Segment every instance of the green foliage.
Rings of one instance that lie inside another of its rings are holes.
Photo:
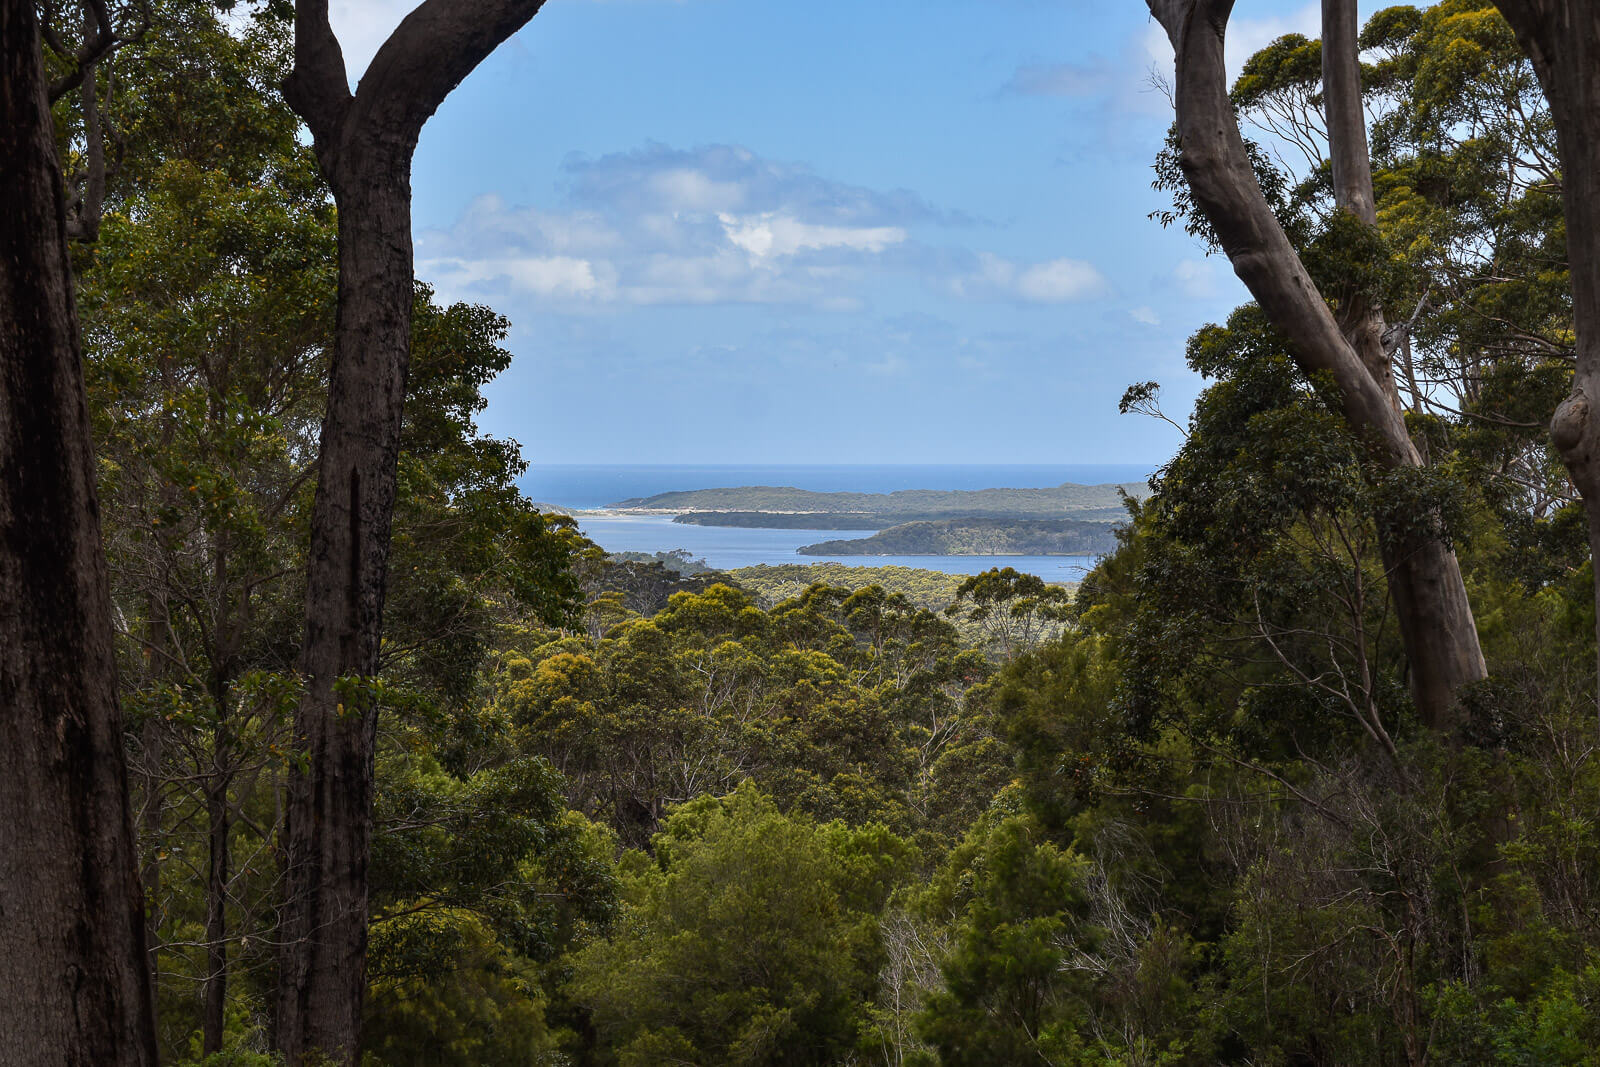
[[[509,365],[506,320],[484,306],[440,306],[418,286],[381,677],[341,682],[347,703],[380,706],[365,1064],[1023,1064],[1600,1064],[1600,834],[1595,821],[1593,578],[1581,515],[1543,429],[1571,374],[1572,323],[1553,135],[1532,68],[1487,0],[1381,10],[1361,35],[1379,218],[1374,229],[1335,211],[1320,139],[1319,43],[1289,35],[1248,60],[1232,95],[1242,117],[1282,153],[1249,146],[1259,181],[1332,308],[1383,306],[1401,403],[1427,467],[1396,474],[1373,463],[1328,381],[1301,373],[1258,308],[1247,306],[1190,339],[1188,364],[1208,379],[1180,450],[1151,486],[875,495],[755,488],[664,495],[635,505],[691,511],[690,520],[867,528],[927,518],[1095,519],[1114,544],[1076,593],[1007,568],[965,578],[906,568],[758,567],[720,576],[680,553],[611,558],[515,491],[520,449],[479,433],[484,387]],[[166,1059],[206,1067],[267,1067],[281,798],[302,622],[300,585],[332,315],[335,218],[295,119],[276,94],[292,48],[281,4],[222,20],[203,5],[161,0],[100,91],[116,154],[99,244],[76,252],[89,387]],[[1414,723],[1385,575],[1395,547],[1439,537],[1458,549],[1492,676],[1463,693],[1458,730],[1434,736]],[[1156,166],[1179,219],[1204,238],[1170,145]],[[80,116],[57,109],[69,180],[83,168]],[[1138,383],[1123,408],[1157,414],[1154,383]],[[971,547],[983,522],[940,530]],[[206,988],[223,992],[221,1017],[202,1011]]]
[[[1070,614],[1072,595],[1065,587],[1048,584],[1038,577],[1007,567],[994,569],[968,578],[958,587],[955,599],[944,614],[962,619],[982,633],[989,649],[1003,662],[1032,648],[1040,641],[1059,630]]]
[[[438,927],[431,935],[430,957],[448,958],[450,967],[442,973],[398,973],[380,970],[371,978],[365,1020],[368,1047],[363,1062],[389,1067],[432,1067],[439,1064],[471,1064],[484,1067],[518,1067],[529,1063],[552,1062],[557,1043],[545,1017],[546,1003],[537,971],[527,961],[509,953],[477,921],[445,912],[407,921],[410,927]],[[421,941],[421,931],[412,930],[412,936]],[[392,942],[384,947],[392,956]]]
[[[952,950],[942,966],[947,988],[929,998],[921,1022],[922,1036],[934,1047],[943,1065],[1009,1064],[1055,1059],[1078,1044],[1066,1001],[1085,983],[1069,963],[1081,941],[1091,946],[1096,934],[1086,926],[1088,865],[1083,858],[1049,843],[1026,817],[1002,806],[991,812],[952,854],[918,903],[924,911],[952,918]]]
[[[646,845],[668,809],[703,793],[723,793],[752,778],[783,804],[825,819],[884,822],[902,832],[958,833],[958,813],[986,800],[991,789],[963,799],[959,791],[1002,774],[982,712],[965,712],[962,695],[992,670],[982,656],[962,649],[952,626],[902,596],[873,585],[854,591],[818,584],[764,612],[742,591],[720,583],[698,593],[678,592],[649,620],[619,610],[615,623],[588,642],[563,637],[505,657],[495,701],[516,726],[518,744],[547,758],[566,775],[568,799],[575,807],[611,824],[629,845]]]
[[[915,854],[907,843],[878,825],[854,829],[786,815],[749,783],[721,800],[705,797],[685,805],[668,818],[654,841],[654,861],[636,853],[623,861],[626,907],[615,935],[584,950],[576,959],[572,994],[589,1010],[601,1046],[611,1050],[600,1062],[643,1064],[674,1060],[736,1064],[824,1064],[837,1062],[857,1046],[881,956],[875,915],[908,871]]]
[[[835,563],[758,565],[729,572],[729,576],[741,586],[753,592],[766,608],[797,597],[815,583],[848,590],[876,584],[889,592],[902,594],[916,606],[934,612],[940,612],[952,602],[964,578],[943,572],[900,566],[864,567]]]

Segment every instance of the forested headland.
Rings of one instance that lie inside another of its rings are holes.
[[[676,513],[674,521],[702,525],[762,526],[809,529],[881,529],[907,522],[981,518],[1038,520],[1065,519],[1093,522],[1115,522],[1125,518],[1124,496],[1138,497],[1149,491],[1145,484],[1087,486],[1069,483],[1050,488],[1001,488],[978,490],[904,490],[891,493],[820,492],[781,487],[716,488],[664,493],[617,502],[610,506],[615,510]]]
[[[512,0],[434,0],[397,30],[353,93],[323,5],[306,0],[221,11],[196,0],[60,8],[0,2],[0,508],[0,1064],[222,1067],[743,1064],[828,1065],[1593,1064],[1600,1044],[1600,769],[1594,553],[1600,542],[1600,157],[1600,12],[1583,0],[1462,0],[1387,8],[1359,27],[1352,1],[1323,0],[1324,39],[1281,37],[1225,81],[1226,0],[1150,0],[1175,49],[1173,136],[1153,170],[1176,224],[1232,263],[1254,300],[1193,334],[1185,358],[1206,383],[1177,452],[1147,486],[1030,490],[1038,521],[1115,526],[1111,548],[1075,590],[1006,568],[963,579],[902,568],[764,567],[719,574],[681,553],[610,555],[517,491],[522,449],[479,429],[485,387],[509,366],[508,321],[489,307],[444,301],[412,277],[409,166],[420,125],[473,66],[539,8]],[[659,496],[632,506],[909,517],[991,505],[988,494],[839,495],[763,489]],[[1123,400],[1129,413],[1161,414],[1156,383],[1138,382]]]
[[[891,526],[867,538],[827,541],[800,547],[800,555],[1098,555],[1113,549],[1117,540],[1110,524],[1073,520],[955,519],[939,521],[914,521]]]

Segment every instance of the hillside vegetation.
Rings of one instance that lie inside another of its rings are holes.
[[[940,613],[953,601],[965,578],[937,571],[901,566],[868,567],[836,563],[813,563],[809,564],[760,565],[728,571],[728,575],[739,587],[754,593],[763,606],[769,608],[785,600],[798,597],[814,583],[853,590],[875,585],[892,594],[899,594],[919,608]]]
[[[1100,555],[1115,548],[1116,538],[1110,524],[1072,520],[957,519],[942,521],[918,521],[897,525],[866,538],[831,540],[801,547],[797,550],[800,555]]]

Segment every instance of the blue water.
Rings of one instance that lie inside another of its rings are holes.
[[[531,467],[518,484],[532,500],[573,508],[598,508],[627,499],[672,491],[757,485],[784,486],[823,492],[845,491],[883,493],[906,489],[963,490],[1048,487],[1067,482],[1092,484],[1142,481],[1152,473],[1152,464],[974,465],[555,465]]]
[[[825,562],[835,562],[855,566],[900,565],[957,574],[976,574],[997,567],[1012,567],[1019,571],[1034,574],[1051,582],[1078,582],[1095,563],[1093,556],[803,556],[796,553],[798,547],[822,541],[870,537],[874,531],[839,531],[714,527],[672,523],[670,516],[614,515],[579,515],[579,523],[586,536],[609,551],[655,552],[683,548],[717,569],[729,570],[760,564],[768,565]]]

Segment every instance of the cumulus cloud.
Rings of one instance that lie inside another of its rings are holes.
[[[667,213],[750,214],[786,212],[807,222],[849,226],[905,226],[926,223],[945,225],[971,224],[974,220],[960,213],[937,210],[917,194],[903,189],[880,191],[824,178],[803,164],[766,159],[739,145],[714,145],[685,150],[652,143],[640,149],[596,157],[573,155],[563,163],[563,183],[571,200],[581,206],[639,214]]]
[[[742,217],[724,213],[717,215],[730,242],[747,252],[754,261],[768,261],[776,257],[792,256],[802,251],[839,248],[876,253],[891,245],[902,243],[907,239],[907,231],[898,227],[850,227],[809,224],[788,215],[766,212],[759,215]]]
[[[450,299],[493,299],[504,291],[560,308],[636,305],[736,303],[799,304],[830,311],[860,310],[864,286],[871,276],[910,275],[953,295],[970,299],[1049,304],[1085,299],[1108,289],[1095,266],[1073,258],[1021,263],[956,247],[935,246],[913,238],[912,228],[948,228],[968,221],[935,208],[908,190],[879,191],[826,179],[803,165],[767,160],[739,146],[708,146],[687,151],[651,144],[640,150],[594,158],[573,156],[563,164],[564,211],[510,206],[500,196],[481,196],[448,228],[425,231],[418,237],[418,271]]]
[[[1084,260],[1058,259],[1035,263],[1020,263],[988,253],[978,253],[973,268],[945,279],[945,288],[954,296],[965,299],[998,300],[1042,304],[1068,303],[1102,296],[1109,292],[1110,286],[1097,268]]]
[[[1066,259],[1057,259],[1024,267],[1018,274],[1016,290],[1019,296],[1026,300],[1043,303],[1059,303],[1079,300],[1102,294],[1108,287],[1102,275],[1093,265],[1083,261]]]

